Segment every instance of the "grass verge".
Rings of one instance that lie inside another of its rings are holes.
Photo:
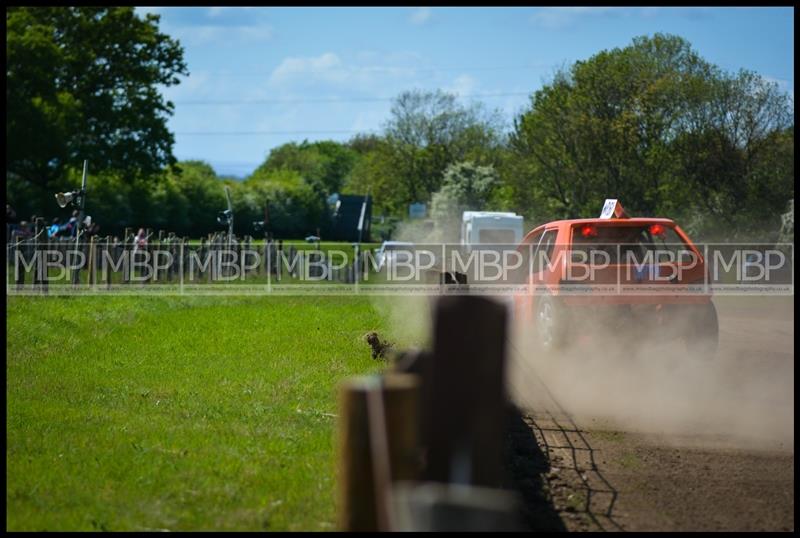
[[[148,529],[281,530],[321,530],[333,528],[335,512],[334,439],[337,382],[346,376],[379,370],[360,337],[369,330],[382,330],[387,322],[366,298],[354,297],[122,297],[7,297],[7,530],[144,530]]]

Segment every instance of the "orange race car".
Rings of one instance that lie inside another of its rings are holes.
[[[523,321],[540,347],[548,350],[564,348],[588,327],[635,328],[634,334],[662,336],[684,340],[688,350],[714,356],[718,342],[718,319],[708,286],[708,271],[702,253],[674,221],[664,218],[629,218],[617,200],[607,200],[599,218],[562,220],[546,223],[529,232],[516,249],[526,260],[522,275],[515,278],[518,284],[525,284],[526,292],[514,295],[515,316]]]

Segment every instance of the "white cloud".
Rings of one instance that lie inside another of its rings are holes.
[[[241,40],[250,42],[257,41],[263,41],[271,39],[273,34],[272,27],[265,25],[260,26],[242,26],[235,28],[235,31]]]
[[[231,10],[239,10],[256,9],[258,6],[224,6],[222,7],[209,7],[207,11],[207,16],[211,18],[217,18],[223,15]]]
[[[790,88],[790,81],[785,79],[776,78],[768,76],[763,76],[763,79],[768,82],[773,83],[777,85],[779,90],[783,92],[789,92]]]
[[[291,81],[296,78],[304,76],[310,76],[334,82],[342,82],[346,77],[345,70],[342,69],[342,63],[339,57],[335,53],[327,52],[317,57],[292,57],[284,59],[280,65],[273,71],[270,77],[270,82],[274,84],[279,84]]]
[[[303,86],[318,88],[321,84],[349,90],[373,91],[378,90],[386,91],[387,85],[390,87],[400,81],[407,81],[415,77],[415,69],[392,64],[393,60],[384,56],[383,65],[373,66],[344,61],[334,52],[326,52],[318,56],[310,57],[287,57],[274,69],[269,78],[269,84],[274,87],[281,87],[285,88]]]
[[[615,8],[603,7],[545,7],[538,8],[531,18],[531,21],[538,26],[548,29],[562,29],[574,23],[578,18],[586,16],[594,16],[612,13]]]
[[[162,30],[168,34],[177,38],[183,45],[200,46],[212,43],[222,45],[235,42],[240,43],[244,42],[248,43],[266,41],[272,38],[273,33],[271,27],[267,25],[243,25],[239,26],[225,25],[191,25],[173,26],[162,22]]]
[[[432,13],[430,8],[425,7],[416,9],[412,12],[410,16],[410,20],[413,24],[417,25],[421,25],[426,23],[430,18]]]
[[[472,93],[478,83],[474,78],[466,74],[462,74],[455,79],[452,83],[443,87],[443,90],[447,92],[454,93],[460,96],[467,96]]]
[[[160,27],[163,32],[179,40],[183,45],[194,46],[202,46],[206,45],[225,46],[233,44],[254,43],[270,40],[273,36],[273,27],[257,12],[244,13],[243,9],[227,7],[195,8],[164,7],[150,8],[136,7],[138,13],[157,13],[161,15]]]

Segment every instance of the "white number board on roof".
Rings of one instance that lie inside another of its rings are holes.
[[[614,215],[614,211],[617,204],[617,199],[606,199],[601,213],[599,218],[604,219],[610,219]]]

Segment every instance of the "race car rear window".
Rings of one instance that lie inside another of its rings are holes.
[[[679,255],[688,251],[688,247],[671,226],[659,224],[629,225],[584,224],[573,226],[572,243],[573,258],[576,252],[582,251],[588,254],[593,251],[605,251],[610,257],[611,263],[624,263],[628,260],[634,259],[640,261],[644,259],[648,252],[653,252],[657,257],[655,261],[662,262],[671,261],[669,257]]]

